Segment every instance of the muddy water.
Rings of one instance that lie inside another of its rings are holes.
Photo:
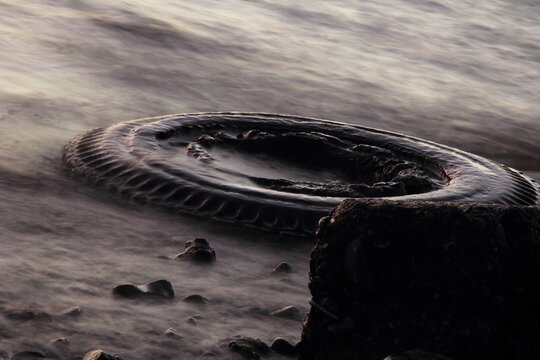
[[[0,316],[0,349],[6,356],[21,350],[37,350],[66,359],[98,347],[131,359],[197,357],[205,351],[215,351],[220,359],[229,356],[219,352],[215,342],[224,337],[242,333],[269,341],[280,335],[293,342],[299,339],[301,322],[263,315],[286,304],[308,310],[307,263],[311,243],[285,242],[271,236],[209,223],[132,204],[65,177],[60,161],[63,144],[81,131],[123,120],[169,113],[230,110],[276,112],[346,121],[411,134],[468,150],[535,174],[540,174],[539,114],[540,92],[540,6],[534,1],[519,0],[481,1],[294,1],[166,1],[36,0],[32,1],[0,1],[0,229],[2,288],[0,292],[0,308],[32,308],[54,314],[70,306],[81,306],[83,313],[76,319],[56,317],[51,321],[20,322]],[[212,301],[202,308],[177,301],[150,304],[113,299],[109,293],[114,285],[125,282],[142,283],[163,278],[170,280],[179,298],[198,292]],[[181,250],[183,242],[196,236],[206,237],[217,248],[218,260],[214,266],[204,267],[162,259]],[[286,276],[271,276],[270,270],[282,261],[290,262],[295,272]],[[176,328],[184,340],[169,340],[161,333],[170,326]],[[63,348],[47,344],[52,338],[67,336],[71,344]],[[205,316],[191,326],[186,319],[198,313]]]

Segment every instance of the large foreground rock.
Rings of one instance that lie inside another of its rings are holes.
[[[457,360],[540,359],[540,208],[512,206],[434,203],[395,202],[376,200],[347,200],[334,210],[329,218],[321,221],[311,260],[310,285],[313,306],[305,323],[299,350],[302,360],[380,360],[390,355],[389,359],[437,359],[446,357]]]

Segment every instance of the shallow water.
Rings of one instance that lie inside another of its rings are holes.
[[[295,343],[300,338],[301,322],[272,318],[250,309],[274,310],[287,304],[308,310],[307,270],[310,243],[281,241],[271,236],[218,225],[131,204],[64,176],[60,159],[63,145],[79,132],[123,120],[170,113],[235,110],[285,113],[346,121],[414,135],[461,148],[530,172],[540,179],[540,155],[538,107],[540,95],[540,6],[533,0],[464,1],[437,0],[319,1],[166,1],[35,0],[31,1],[0,1],[0,242],[3,250],[0,261],[3,284],[0,300],[2,308],[25,307],[56,313],[69,306],[80,305],[84,311],[78,319],[55,318],[52,322],[19,322],[0,317],[0,349],[8,354],[24,350],[43,350],[68,358],[98,347],[131,359],[195,357],[206,350],[215,351],[218,339],[239,333],[269,341],[280,335]],[[212,300],[205,308],[197,308],[179,301],[147,304],[114,300],[109,293],[114,285],[125,282],[141,283],[162,278],[170,279],[179,298],[197,292]],[[208,268],[158,258],[180,252],[184,241],[197,236],[206,237],[216,247],[219,262]],[[295,270],[290,276],[270,276],[271,269],[282,261],[290,262]],[[168,340],[161,333],[171,325],[186,337],[181,341]],[[47,344],[50,339],[66,335],[72,342],[64,350]],[[185,318],[197,313],[206,315],[195,327],[187,324]]]

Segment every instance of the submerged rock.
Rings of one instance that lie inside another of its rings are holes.
[[[259,339],[248,337],[240,336],[238,335],[233,337],[222,340],[221,343],[222,345],[228,347],[229,351],[235,352],[239,354],[246,359],[257,360],[261,358],[261,356],[267,355],[270,353],[270,349],[267,344]]]
[[[297,307],[293,306],[287,306],[280,309],[274,311],[269,314],[271,315],[286,318],[293,320],[302,320],[303,317],[300,311]]]
[[[310,265],[310,286],[312,307],[306,320],[298,350],[302,360],[334,360],[349,359],[380,360],[385,358],[395,360],[438,360],[446,357],[461,360],[540,359],[540,313],[537,308],[540,301],[540,207],[416,202],[398,202],[379,200],[346,200],[333,211],[318,234]]]
[[[195,294],[187,296],[181,300],[184,302],[186,302],[194,304],[201,304],[201,305],[205,304],[209,302],[209,299],[206,298],[198,294]]]
[[[49,343],[53,345],[62,346],[68,345],[70,342],[68,338],[66,337],[60,337],[58,338],[52,339]]]
[[[195,238],[194,240],[190,240],[186,241],[185,247],[184,251],[176,256],[175,259],[190,260],[198,262],[209,263],[215,261],[216,257],[216,253],[207,240],[203,238]]]
[[[67,316],[76,317],[80,316],[82,312],[82,308],[78,306],[74,306],[64,310],[58,314],[62,316]]]
[[[271,350],[279,354],[290,357],[294,357],[297,356],[297,350],[295,346],[291,344],[286,340],[281,338],[276,338],[272,343],[270,346]]]
[[[287,263],[286,262],[282,262],[276,267],[271,271],[274,273],[290,273],[292,270],[291,266]]]
[[[124,284],[116,286],[113,290],[113,294],[120,297],[129,298],[154,297],[170,299],[174,298],[174,292],[172,286],[170,282],[166,280],[159,280],[136,286],[132,284]]]
[[[2,311],[2,313],[5,317],[9,319],[22,321],[39,320],[52,320],[52,316],[45,312],[28,309],[7,309]]]
[[[183,336],[177,332],[174,328],[170,327],[164,331],[164,335],[171,338],[175,338],[179,339],[183,338]]]
[[[106,353],[102,350],[100,349],[96,349],[98,350],[94,350],[90,351],[84,355],[82,360],[122,360],[124,359],[120,357],[115,355],[111,355]]]

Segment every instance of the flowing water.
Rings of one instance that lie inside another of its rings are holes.
[[[97,347],[130,359],[195,358],[210,350],[221,359],[232,357],[215,345],[220,339],[237,334],[256,337],[268,342],[279,335],[294,343],[299,340],[302,322],[272,317],[265,313],[290,304],[308,310],[307,267],[311,245],[168,213],[134,204],[66,177],[61,164],[62,147],[70,138],[85,130],[128,119],[172,113],[237,110],[285,113],[344,121],[406,133],[464,149],[540,176],[540,21],[540,5],[535,0],[377,0],[355,1],[216,0],[196,1],[168,0],[45,0],[0,1],[0,268],[2,274],[1,309],[26,308],[56,314],[71,306],[81,306],[82,314],[75,318],[56,316],[51,320],[19,321],[0,316],[0,358],[25,350],[41,351],[51,357],[72,358]],[[150,303],[118,300],[111,296],[111,289],[122,282],[142,283],[163,278],[170,280],[179,300]],[[164,259],[182,250],[184,241],[204,236],[216,247],[218,262],[208,267]],[[181,302],[182,297],[196,293],[206,296],[211,303],[200,307]],[[272,276],[271,269],[284,260],[294,266],[291,275]],[[162,331],[172,326],[185,338],[169,340]],[[71,342],[66,346],[50,345],[49,340],[66,336]],[[197,316],[197,324],[190,324],[186,318]]]

